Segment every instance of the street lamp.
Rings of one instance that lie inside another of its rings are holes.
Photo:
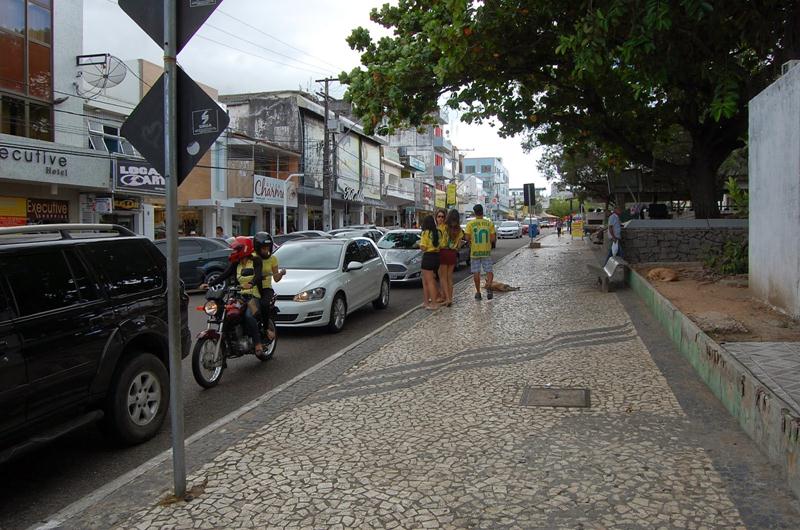
[[[304,176],[304,173],[293,173],[288,176],[283,182],[283,188],[284,186],[283,195],[283,230],[285,234],[288,233],[287,217],[288,195],[288,183],[292,178],[300,176]]]

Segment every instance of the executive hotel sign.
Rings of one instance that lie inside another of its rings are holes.
[[[0,140],[0,178],[39,183],[72,185],[90,188],[109,189],[109,159],[104,156],[98,156],[97,152],[69,146],[61,146],[47,142],[19,138],[10,143]]]

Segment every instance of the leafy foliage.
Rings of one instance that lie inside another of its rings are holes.
[[[569,200],[557,199],[551,199],[549,206],[546,210],[546,212],[552,215],[563,218],[565,216],[573,213],[570,208]]]
[[[371,13],[372,20],[390,30],[393,35],[374,40],[367,29],[357,27],[347,40],[351,47],[361,52],[362,66],[339,76],[349,87],[347,95],[367,129],[404,127],[426,123],[443,98],[450,107],[464,110],[463,119],[468,122],[498,124],[501,136],[522,135],[526,148],[542,145],[559,149],[598,152],[625,165],[657,166],[690,184],[697,216],[716,215],[717,169],[734,148],[740,147],[747,128],[746,103],[776,77],[781,61],[800,53],[800,38],[796,29],[800,20],[800,4],[794,0],[755,0],[746,2],[687,0],[496,0],[481,2],[462,0],[399,0],[395,6],[387,4]],[[658,148],[664,137],[677,129],[686,139],[681,157],[670,157]]]
[[[730,176],[726,182],[726,190],[730,198],[737,210],[737,217],[746,218],[749,216],[749,193],[738,186],[736,179]]]
[[[746,241],[726,240],[721,251],[713,252],[709,252],[707,256],[704,260],[704,265],[708,268],[719,274],[727,275],[734,274],[746,274],[748,271],[748,245]]]

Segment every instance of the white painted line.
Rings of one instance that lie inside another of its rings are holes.
[[[409,315],[420,308],[419,304],[345,347],[311,367],[295,377],[249,402],[232,412],[194,433],[185,440],[185,446],[189,445],[245,414],[301,380],[322,368]],[[168,449],[128,472],[98,488],[92,492],[50,516],[46,522],[33,525],[28,529],[49,530],[62,526],[65,522],[74,517],[160,464],[170,458],[172,451]]]

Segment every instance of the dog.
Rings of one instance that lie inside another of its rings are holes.
[[[487,281],[485,284],[484,288],[492,291],[501,292],[507,292],[520,290],[520,287],[516,287],[500,282],[494,281],[490,283]]]

